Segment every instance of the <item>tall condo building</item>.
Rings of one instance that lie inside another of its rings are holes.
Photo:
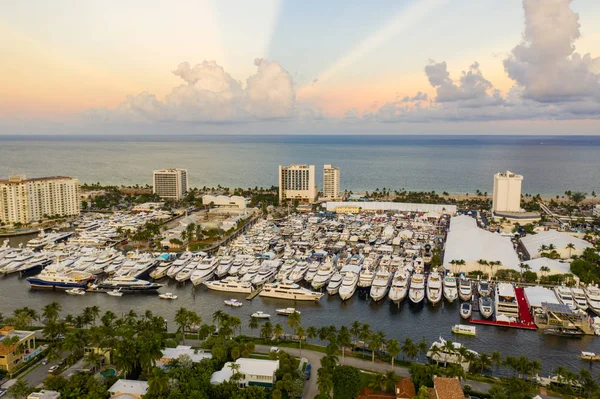
[[[8,224],[20,223],[25,224],[40,221],[51,216],[74,216],[80,214],[80,187],[77,179],[62,176],[27,179],[25,175],[13,175],[7,180],[0,180],[0,220]]]
[[[316,200],[318,191],[315,185],[315,169],[314,165],[295,165],[285,166],[279,165],[279,201],[290,200],[300,200],[304,202],[312,203]]]
[[[327,199],[335,199],[339,198],[340,188],[340,169],[329,164],[324,165],[323,180],[323,196]]]
[[[507,171],[504,173],[498,173],[494,175],[493,200],[493,212],[521,212],[520,202],[521,200],[521,188],[523,176]]]
[[[153,172],[153,193],[158,195],[162,198],[177,200],[179,200],[183,198],[187,192],[188,188],[188,178],[187,169],[164,169],[162,170],[157,170]]]

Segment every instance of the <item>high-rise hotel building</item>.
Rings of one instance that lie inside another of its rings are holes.
[[[323,180],[323,195],[325,199],[330,199],[330,200],[339,198],[340,190],[340,169],[331,165],[328,164],[324,165]]]
[[[279,165],[279,198],[280,202],[286,200],[299,200],[304,202],[313,203],[317,197],[318,191],[315,185],[315,169],[314,165],[295,165],[285,166]]]
[[[186,194],[188,190],[188,176],[187,169],[165,169],[161,170],[157,170],[153,172],[153,193],[158,195],[162,198],[177,200],[182,199]]]
[[[498,173],[494,175],[493,198],[493,212],[521,212],[521,208],[520,204],[521,198],[521,189],[523,178],[523,176],[507,171],[504,173]]]
[[[43,220],[51,216],[72,216],[79,215],[81,207],[79,180],[73,178],[59,176],[28,179],[23,175],[13,175],[7,180],[0,180],[0,220],[7,224],[21,223],[26,224]]]

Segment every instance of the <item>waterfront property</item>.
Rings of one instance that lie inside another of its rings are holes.
[[[251,386],[272,387],[276,380],[276,373],[279,368],[279,360],[254,359],[248,358],[240,358],[235,361],[235,365],[230,362],[225,363],[223,369],[214,373],[211,377],[211,384],[216,385],[230,380],[235,372],[234,369],[238,368],[237,372],[242,376],[238,382],[240,386],[244,387]]]
[[[329,164],[324,165],[323,190],[323,196],[325,199],[332,200],[339,198],[340,194],[340,169]]]
[[[0,329],[0,368],[10,373],[14,371],[23,362],[29,359],[34,352],[35,344],[35,332],[15,330],[13,326],[6,326]]]
[[[286,200],[298,200],[303,202],[312,203],[316,201],[318,191],[315,185],[315,169],[314,165],[295,165],[285,166],[279,165],[279,201],[282,202]]]
[[[205,353],[203,350],[194,349],[190,346],[180,345],[175,348],[166,348],[162,350],[162,356],[159,361],[160,364],[164,365],[168,364],[172,360],[180,358],[182,356],[188,356],[193,363],[198,363],[205,359],[209,359],[213,356],[209,353]]]
[[[75,216],[80,214],[80,187],[77,179],[62,176],[27,179],[25,175],[13,175],[7,180],[0,180],[0,221],[9,224],[27,224],[44,220],[56,216]]]
[[[153,173],[153,193],[156,194],[162,198],[174,200],[180,200],[187,193],[188,187],[188,176],[187,169],[165,169],[161,170],[155,170]]]

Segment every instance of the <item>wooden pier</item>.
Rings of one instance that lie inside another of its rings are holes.
[[[251,300],[255,298],[262,290],[262,287],[259,287],[246,297],[246,300]]]

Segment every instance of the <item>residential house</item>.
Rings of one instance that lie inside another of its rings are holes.
[[[148,389],[148,382],[144,381],[130,380],[124,379],[120,379],[111,386],[108,391],[111,395],[111,399],[115,398],[122,399],[141,399],[146,393]]]
[[[434,387],[429,389],[429,399],[464,399],[465,395],[459,380],[457,378],[435,377],[433,379]]]
[[[28,360],[38,354],[41,350],[35,349],[35,332],[15,330],[13,326],[6,326],[0,329],[0,368],[10,373],[19,367],[20,363]]]
[[[238,373],[242,376],[238,382],[241,387],[251,386],[272,387],[276,380],[276,372],[279,367],[279,360],[270,360],[243,358],[238,358],[235,363],[238,368]],[[217,385],[225,381],[229,381],[233,377],[235,367],[233,363],[227,361],[222,370],[215,372],[211,377],[211,384]]]

